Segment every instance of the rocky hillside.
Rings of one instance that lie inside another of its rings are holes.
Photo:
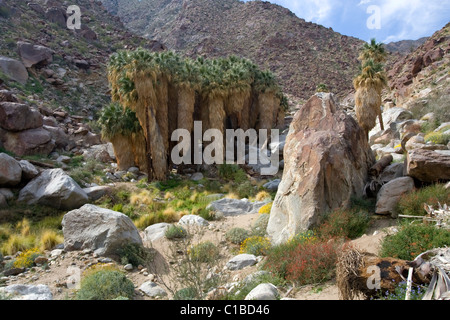
[[[248,58],[256,62],[263,68],[269,69],[277,75],[286,92],[306,100],[316,91],[317,85],[324,83],[334,92],[340,94],[352,89],[352,79],[358,68],[358,51],[363,42],[355,38],[342,35],[322,26],[308,22],[295,16],[291,11],[280,6],[261,1],[242,2],[237,0],[214,1],[208,0],[154,0],[130,1],[102,0],[105,6],[112,14],[116,14],[130,30],[142,36],[160,41],[170,49],[185,53],[190,56],[199,56],[216,57],[234,54]]]
[[[81,10],[81,30],[68,30],[66,21],[71,14],[67,14],[68,3],[58,0],[14,1],[10,0],[1,0],[0,5],[0,32],[2,36],[0,42],[0,81],[6,89],[13,91],[20,101],[36,106],[54,109],[60,108],[66,112],[85,116],[92,119],[98,109],[108,103],[109,99],[105,65],[111,53],[124,48],[134,48],[140,46],[157,49],[162,47],[158,43],[136,36],[125,30],[119,19],[110,15],[99,1],[78,0],[69,2],[73,5],[78,5]]]
[[[386,98],[387,106],[400,106],[410,110],[418,117],[422,116],[429,112],[435,112],[439,117],[440,122],[450,121],[450,117],[448,105],[449,90],[450,44],[450,24],[447,24],[444,28],[438,31],[423,44],[408,55],[399,57],[397,60],[388,66],[389,89],[386,94]]]
[[[428,37],[422,37],[422,38],[415,40],[405,40],[394,42],[387,43],[385,47],[389,52],[394,53],[407,54],[413,51],[419,47],[421,45],[427,41]]]

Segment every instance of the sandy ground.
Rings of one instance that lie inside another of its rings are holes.
[[[71,279],[79,279],[85,269],[91,265],[99,262],[101,258],[95,257],[90,253],[76,252],[69,252],[55,258],[49,258],[48,269],[44,270],[40,267],[35,267],[25,273],[15,277],[10,277],[7,284],[44,284],[49,286],[55,300],[72,299],[75,295],[75,289],[70,286]],[[209,240],[221,247],[221,258],[216,267],[212,271],[220,273],[230,282],[242,280],[248,275],[258,270],[258,264],[238,271],[223,271],[223,267],[229,259],[238,253],[238,248],[225,242],[225,233],[230,229],[238,226],[249,230],[259,214],[251,214],[224,218],[218,221],[213,221],[209,226],[195,232],[196,236],[192,243]],[[282,297],[300,300],[339,300],[338,290],[333,280],[329,282],[316,286],[311,285],[293,289],[289,292],[279,291]],[[382,239],[386,234],[383,229],[394,224],[396,220],[384,219],[376,219],[372,227],[367,234],[351,242],[363,251],[377,253]],[[137,289],[143,283],[155,279],[156,282],[166,282],[171,288],[177,280],[167,275],[163,275],[162,278],[154,277],[155,270],[147,270],[148,274],[143,270],[135,269],[127,272],[127,276],[136,286],[136,299],[152,300]],[[157,253],[158,268],[164,265],[170,269],[176,258],[176,254],[182,254],[183,248],[177,253],[173,250],[174,246],[173,241],[162,238],[152,242],[151,246]],[[159,268],[160,275],[164,273]],[[123,269],[123,265],[118,267]]]

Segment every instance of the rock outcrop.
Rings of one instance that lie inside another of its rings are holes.
[[[296,113],[291,124],[284,151],[285,168],[271,212],[267,231],[274,244],[283,243],[298,232],[307,230],[319,222],[322,215],[331,210],[349,205],[351,196],[362,196],[365,184],[368,178],[368,169],[376,162],[362,130],[353,118],[337,108],[333,95],[329,94],[318,93],[310,98],[308,102]]]
[[[28,73],[24,65],[19,61],[8,57],[0,56],[0,70],[6,75],[13,80],[18,82],[22,84],[26,83],[28,79]]]
[[[29,205],[36,204],[45,205],[59,209],[68,210],[78,208],[85,204],[89,201],[87,194],[83,190],[76,182],[61,169],[50,169],[44,171],[32,180],[20,191],[18,201],[26,203]]]
[[[436,150],[414,149],[407,153],[406,166],[407,174],[412,177],[424,182],[433,182],[450,180],[450,150]]]
[[[8,155],[4,153],[0,153],[0,186],[14,186],[20,183],[22,176],[22,169],[18,161]]]
[[[95,206],[96,205],[87,204],[79,209],[73,210],[67,213],[63,218],[62,222],[64,238],[64,250],[70,251],[90,249],[100,256],[117,257],[117,250],[126,244],[134,244],[142,245],[142,240],[137,229],[129,217],[121,213]]]

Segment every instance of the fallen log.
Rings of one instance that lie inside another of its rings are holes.
[[[383,172],[385,168],[391,164],[393,160],[393,156],[391,155],[386,155],[374,164],[369,170],[369,175],[372,177],[377,177]]]
[[[399,283],[407,281],[409,269],[411,268],[411,262],[404,260],[392,258],[381,258],[371,253],[361,252],[356,249],[351,249],[343,251],[338,260],[336,274],[337,284],[340,298],[344,300],[352,300],[360,298],[365,299],[375,298],[384,295],[388,292],[390,293],[394,292]],[[430,280],[428,276],[421,273],[414,269],[412,275],[412,282],[417,285],[421,285],[428,284]]]

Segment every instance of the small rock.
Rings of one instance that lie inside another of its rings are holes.
[[[133,269],[133,265],[131,264],[126,264],[124,267],[125,270],[128,271],[132,271]]]
[[[154,282],[150,281],[144,283],[139,287],[139,291],[140,290],[150,297],[160,297],[167,296],[167,292],[159,286]]]
[[[204,176],[203,175],[201,172],[197,172],[195,173],[189,178],[193,181],[198,181],[202,179],[203,179]]]
[[[191,225],[204,226],[208,226],[209,224],[209,222],[203,218],[199,216],[195,215],[185,215],[179,220],[179,224],[184,225]]]
[[[226,265],[227,269],[232,270],[239,270],[245,268],[245,267],[254,265],[257,263],[257,259],[255,255],[249,254],[241,254],[234,257],[230,260],[228,261]]]
[[[252,290],[250,292],[245,298],[245,300],[276,300],[279,296],[278,290],[277,289],[273,284],[269,283],[262,283],[256,287]]]

